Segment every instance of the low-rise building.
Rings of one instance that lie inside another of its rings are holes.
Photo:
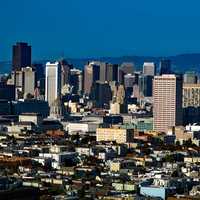
[[[36,125],[40,125],[43,119],[43,118],[40,114],[34,113],[23,113],[19,115],[19,122],[32,122]]]
[[[128,129],[112,128],[98,128],[96,132],[96,140],[97,142],[104,141],[111,141],[119,143],[128,143],[132,141],[133,137],[133,133],[134,133],[133,129]]]

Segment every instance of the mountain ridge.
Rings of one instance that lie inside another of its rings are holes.
[[[66,59],[69,63],[74,65],[76,67],[83,69],[84,66],[87,62],[97,60],[105,62],[107,62],[115,64],[120,64],[124,62],[132,62],[134,63],[137,70],[141,70],[144,62],[155,62],[158,68],[159,62],[162,59],[167,59],[171,60],[173,70],[182,73],[186,71],[194,71],[198,73],[200,73],[200,53],[186,53],[184,54],[180,54],[172,56],[139,56],[135,55],[131,56],[108,57],[98,57],[78,58],[66,58]],[[11,69],[11,61],[0,61],[0,73],[9,73]],[[34,60],[33,63],[41,63],[45,64],[48,60]]]

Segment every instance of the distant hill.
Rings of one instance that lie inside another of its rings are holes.
[[[112,57],[106,57],[94,58],[96,57],[88,58],[83,58],[77,59],[67,58],[67,61],[72,64],[76,67],[82,69],[87,62],[89,61],[98,60],[106,62],[108,62],[116,64],[120,64],[124,62],[131,62],[135,63],[136,69],[139,70],[141,69],[144,62],[155,62],[158,67],[160,59],[170,59],[172,62],[173,69],[177,72],[194,71],[198,73],[200,73],[200,53],[196,53],[194,54],[182,54],[174,56],[162,57],[141,56],[132,56]],[[7,61],[8,62],[0,62],[0,73],[9,73],[9,72],[11,68],[11,62]],[[40,63],[46,63],[46,59],[42,61],[35,61],[33,62]]]

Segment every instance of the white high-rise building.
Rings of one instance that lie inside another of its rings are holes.
[[[155,63],[151,62],[144,62],[143,67],[143,74],[146,75],[154,76],[156,73],[156,67]]]
[[[45,100],[48,101],[50,107],[56,99],[60,98],[61,90],[61,65],[57,62],[53,63],[47,62],[46,65],[46,72],[45,77],[46,75],[45,82]]]

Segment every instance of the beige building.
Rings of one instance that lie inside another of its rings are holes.
[[[101,141],[114,141],[118,143],[127,143],[131,142],[131,140],[133,137],[133,131],[132,129],[128,129],[112,128],[97,128],[96,135],[96,139],[98,142]]]
[[[184,157],[184,163],[200,163],[200,157],[196,156],[198,157]]]
[[[29,94],[34,95],[35,85],[35,71],[30,67],[25,67],[27,68],[23,68],[23,88],[24,98],[26,98],[26,95]]]
[[[77,113],[78,111],[78,104],[75,102],[73,102],[69,101],[68,106],[71,114],[72,113]]]
[[[41,124],[43,119],[42,116],[36,113],[23,113],[19,115],[19,122],[32,122],[36,125],[37,125]]]
[[[175,75],[171,74],[167,75],[168,74],[165,74],[161,76],[155,76],[153,82],[153,90],[154,106],[153,110],[154,120],[154,130],[163,132],[167,132],[168,128],[174,126],[183,124],[182,123],[182,79],[179,77]]]
[[[183,84],[183,106],[184,108],[189,107],[199,107],[200,105],[200,84]]]
[[[155,63],[151,62],[144,62],[143,67],[143,74],[146,75],[154,76],[156,71],[156,67]]]
[[[185,127],[181,126],[176,127],[174,128],[174,132],[176,137],[176,141],[179,141],[181,145],[182,144],[185,142],[183,141],[187,141],[191,139],[192,141],[193,137],[193,132],[187,131],[186,132]]]
[[[92,62],[88,63],[84,68],[84,93],[89,95],[91,91],[92,84],[97,80],[99,80],[100,68],[100,62]]]
[[[111,102],[110,105],[110,114],[115,114],[113,115],[120,114],[120,104],[116,102],[115,103]]]
[[[119,87],[117,89],[116,98],[116,102],[120,104],[124,104],[125,94],[125,89],[123,85],[119,85]]]

